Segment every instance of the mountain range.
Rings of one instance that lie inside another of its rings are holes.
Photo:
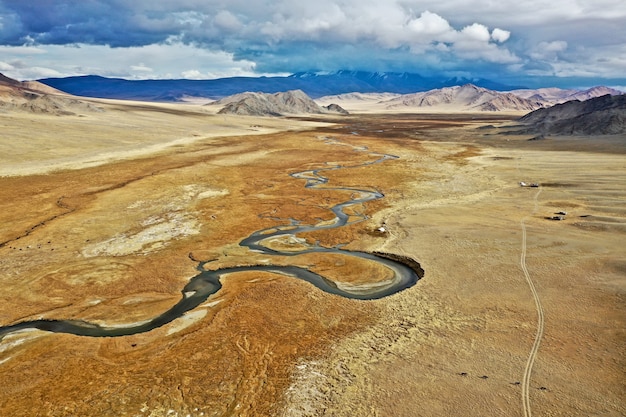
[[[254,92],[273,93],[296,90],[301,90],[312,98],[353,92],[372,93],[391,93],[406,94],[470,83],[488,89],[507,91],[518,87],[504,85],[489,80],[479,79],[424,77],[418,74],[410,73],[350,71],[339,71],[335,72],[303,72],[281,77],[233,77],[209,80],[130,80],[89,75],[61,78],[48,78],[37,81],[73,95],[93,97],[151,101],[180,101],[187,97],[198,97],[216,100],[235,94],[245,92]]]
[[[597,86],[585,90],[567,89],[554,88],[526,89],[512,90],[508,92],[523,98],[542,103],[545,107],[574,100],[583,101],[593,98],[609,94],[610,95],[620,95],[624,93],[612,88],[601,86]]]
[[[626,96],[619,91],[603,87],[597,87],[583,91],[573,90],[547,89],[500,92],[469,84],[460,86],[446,87],[411,94],[354,92],[323,97],[314,102],[305,92],[300,90],[272,93],[238,93],[213,102],[208,105],[220,107],[219,113],[226,114],[276,116],[292,114],[320,114],[325,113],[348,114],[340,105],[357,102],[368,104],[369,111],[377,112],[392,111],[417,111],[422,110],[452,112],[513,111],[517,112],[535,110],[520,119],[522,133],[557,134],[610,134],[623,133],[626,129]],[[20,111],[61,115],[68,115],[104,110],[92,102],[84,100],[38,81],[17,81],[0,74],[0,112]],[[581,98],[562,102],[560,101],[573,97]]]
[[[471,84],[466,84],[462,86],[447,87],[426,92],[402,95],[382,103],[388,109],[399,109],[408,107],[435,108],[441,110],[486,111],[502,111],[506,110],[517,111],[531,111],[543,107],[542,103],[534,100],[522,98],[511,93],[494,91]]]

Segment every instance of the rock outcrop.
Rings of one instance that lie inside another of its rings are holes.
[[[334,113],[346,115],[350,113],[337,104],[333,103],[330,104],[322,107],[327,110],[326,111],[330,113]]]

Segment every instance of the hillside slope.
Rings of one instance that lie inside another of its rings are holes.
[[[100,108],[90,103],[82,101],[44,84],[34,81],[21,82],[10,78],[0,74],[0,111],[5,112],[24,112],[59,115],[71,115],[77,112],[102,111]]]
[[[557,135],[599,135],[622,134],[626,133],[626,95],[605,95],[584,101],[570,101],[547,108],[534,111],[522,117],[518,120],[527,126],[527,132]]]

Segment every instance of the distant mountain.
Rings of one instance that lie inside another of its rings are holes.
[[[129,80],[96,76],[84,76],[61,78],[48,78],[39,80],[40,82],[73,95],[93,97],[153,101],[177,101],[186,97],[201,97],[209,99],[219,99],[239,93],[252,91],[256,92],[273,93],[294,90],[301,90],[311,97],[316,98],[324,96],[356,92],[367,93],[392,93],[407,94],[471,82],[482,87],[503,90],[509,90],[515,87],[495,83],[488,80],[447,79],[435,77],[423,77],[418,74],[408,73],[350,71],[339,71],[335,72],[302,72],[283,77],[236,77],[208,80]]]
[[[618,90],[603,86],[598,86],[585,90],[576,92],[570,96],[569,96],[567,101],[574,100],[584,101],[588,100],[592,98],[601,97],[605,95],[620,95],[624,94],[623,92]]]
[[[372,102],[380,102],[389,100],[397,97],[401,95],[397,93],[370,93],[352,92],[342,94],[325,96],[318,98],[318,101],[329,102],[355,101]]]
[[[0,74],[0,112],[22,112],[61,115],[72,115],[80,112],[101,111],[101,109],[93,104],[81,101],[49,86],[35,81],[20,82]]]
[[[598,86],[585,90],[566,89],[552,88],[543,88],[533,90],[529,89],[513,90],[509,92],[520,97],[543,103],[545,107],[573,100],[577,100],[582,101],[609,94],[612,95],[618,95],[625,94],[621,91],[603,86]]]
[[[428,108],[435,110],[462,111],[529,111],[543,107],[540,102],[522,98],[510,93],[505,93],[487,89],[471,84],[461,86],[447,87],[426,92],[403,95],[384,102],[387,109]]]
[[[247,92],[228,97],[210,104],[212,106],[224,106],[217,114],[230,114],[260,116],[279,116],[291,114],[315,114],[330,113],[347,114],[346,111],[336,104],[332,104],[326,107],[322,107],[316,104],[310,97],[300,90],[292,90],[294,91],[281,92],[272,94]]]
[[[582,101],[576,100],[570,101],[547,108],[536,110],[522,117],[518,120],[526,125],[525,133],[537,133],[543,135],[598,135],[621,134],[626,133],[626,95],[619,95],[613,96],[608,94],[603,96]]]

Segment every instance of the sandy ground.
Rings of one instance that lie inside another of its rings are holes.
[[[38,318],[80,319],[119,327],[149,319],[177,301],[198,260],[211,260],[214,267],[251,264],[293,264],[311,267],[349,285],[374,272],[379,275],[378,266],[337,256],[270,257],[245,251],[236,243],[255,230],[284,223],[275,219],[294,217],[312,224],[332,220],[328,207],[345,198],[339,191],[308,190],[287,174],[335,162],[353,166],[372,158],[350,146],[330,145],[319,139],[330,136],[346,143],[396,155],[401,158],[365,167],[328,172],[331,185],[359,186],[383,191],[385,198],[354,209],[371,217],[352,226],[298,236],[330,246],[345,242],[348,249],[396,253],[417,259],[426,275],[415,287],[378,301],[353,301],[324,293],[307,284],[269,273],[248,272],[228,276],[220,293],[180,319],[142,335],[98,339],[33,331],[10,335],[0,342],[0,414],[16,416],[228,416],[466,416],[583,415],[620,416],[626,414],[624,297],[626,281],[625,138],[559,138],[528,142],[526,138],[484,134],[475,127],[502,122],[493,116],[389,115],[350,116],[311,130],[311,123],[292,119],[230,120],[228,134],[214,134],[218,120],[195,110],[158,111],[134,106],[115,116],[58,117],[15,115],[1,119],[13,136],[2,136],[0,147],[12,150],[2,163],[0,230],[0,324]],[[523,266],[537,294],[544,324],[532,368],[527,369],[541,320]],[[546,220],[560,210],[568,212],[563,221]],[[255,125],[267,127],[262,136],[248,130]],[[519,187],[519,181],[540,183],[539,188]]]

